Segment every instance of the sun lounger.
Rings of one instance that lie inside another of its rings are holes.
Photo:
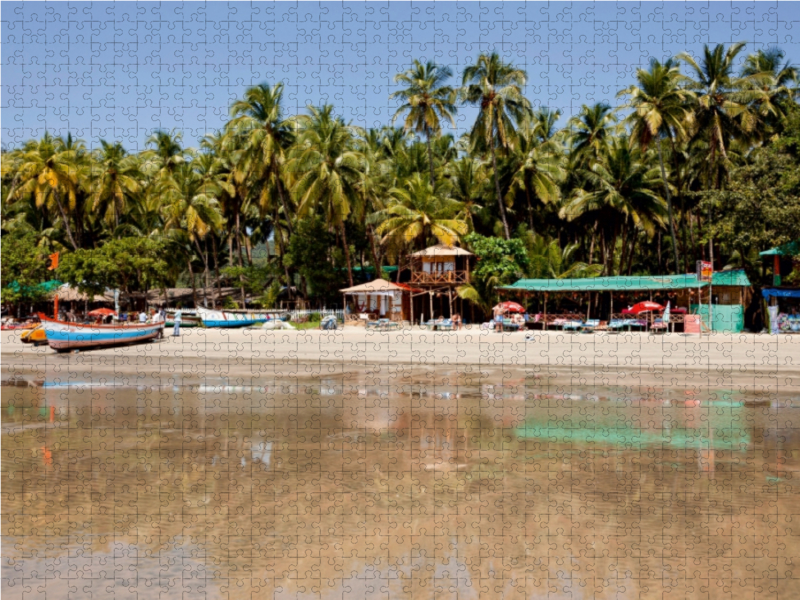
[[[585,324],[581,321],[568,321],[562,324],[562,330],[575,333],[582,330]]]
[[[366,327],[381,330],[391,330],[400,328],[400,323],[394,322],[387,318],[382,318],[375,321],[370,321],[366,323]]]
[[[663,319],[657,318],[653,323],[650,328],[651,333],[661,332],[662,333],[667,333],[669,328],[668,324],[663,322]]]
[[[646,327],[646,323],[636,319],[612,319],[608,324],[608,330],[612,332],[618,332],[625,329],[630,331],[634,328],[642,328]]]
[[[509,319],[503,319],[502,327],[504,331],[517,331],[521,329],[525,324],[516,323]]]
[[[581,331],[585,333],[594,332],[600,325],[600,320],[590,319],[585,322],[581,328]]]

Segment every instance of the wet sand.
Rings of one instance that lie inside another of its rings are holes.
[[[453,374],[461,381],[496,383],[534,379],[565,385],[600,386],[612,385],[707,388],[729,388],[751,393],[771,393],[800,390],[800,335],[722,334],[703,335],[629,333],[615,334],[567,334],[560,332],[536,332],[534,340],[526,341],[523,332],[499,333],[470,328],[455,332],[430,332],[417,329],[391,332],[366,331],[358,327],[334,331],[266,331],[259,329],[196,329],[184,329],[180,338],[168,336],[153,343],[59,354],[45,346],[36,348],[20,343],[18,332],[2,332],[3,380],[18,379],[111,385],[164,384],[183,385],[221,381],[237,386],[292,377],[341,377],[353,372],[367,372],[376,383],[401,373],[443,384],[453,383]]]

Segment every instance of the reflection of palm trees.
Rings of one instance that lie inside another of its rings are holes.
[[[117,391],[115,404],[93,410],[73,405],[67,427],[27,429],[3,439],[4,463],[4,533],[18,539],[22,553],[44,552],[43,541],[57,548],[86,538],[93,553],[108,552],[108,538],[155,555],[177,538],[200,541],[209,566],[244,596],[298,593],[303,587],[338,592],[348,577],[397,573],[398,597],[425,597],[437,586],[469,581],[480,594],[533,597],[558,581],[563,590],[603,573],[658,569],[644,577],[650,592],[665,592],[660,571],[734,537],[734,507],[752,504],[752,488],[711,487],[707,479],[697,479],[697,461],[656,444],[649,453],[635,448],[581,445],[572,440],[552,442],[520,438],[512,428],[519,413],[540,420],[552,433],[596,426],[601,408],[620,407],[611,424],[623,420],[646,427],[654,403],[629,401],[616,405],[604,401],[594,414],[579,409],[594,406],[564,395],[532,398],[520,384],[516,390],[501,386],[452,399],[440,393],[382,397],[382,389],[369,390],[334,409],[313,407],[320,395],[268,396],[273,408],[258,411],[213,392],[194,400],[187,391],[182,398],[186,411],[168,412],[159,390],[136,399],[139,412],[126,406],[125,391]],[[712,514],[727,519],[699,539],[675,539],[653,566],[629,548],[653,549],[642,532],[661,532],[666,520],[675,531],[703,528]],[[725,423],[746,423],[738,407],[718,406],[706,427],[725,429]],[[748,535],[774,535],[774,521],[752,518]],[[30,451],[44,445],[54,451],[52,468],[46,471],[39,455],[30,460]],[[673,422],[689,416],[684,406],[659,406],[662,416]],[[360,440],[327,438],[347,425],[363,428]],[[717,451],[715,460],[735,469],[736,447]],[[793,496],[779,494],[772,510],[781,515],[792,509]],[[39,405],[19,403],[31,411],[15,418],[39,425]],[[761,473],[756,462],[740,474],[752,483]],[[470,465],[467,469],[425,469],[429,463]],[[606,553],[586,554],[587,544],[601,539]],[[65,518],[51,506],[87,507]],[[789,537],[785,554],[799,554],[800,543]],[[625,580],[626,593],[638,594],[639,580]],[[389,420],[387,425],[368,430],[373,417]],[[710,504],[721,492],[726,503]]]

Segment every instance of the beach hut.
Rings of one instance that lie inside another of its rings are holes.
[[[471,268],[470,261],[474,255],[466,250],[456,247],[439,244],[411,254],[411,281],[413,285],[442,287],[451,287],[470,283],[470,272]]]
[[[416,316],[427,320],[443,316],[452,317],[461,301],[458,297],[456,291],[459,286],[470,283],[474,256],[471,252],[458,247],[438,244],[414,253],[409,256],[410,284],[421,289],[415,291],[411,297],[411,301],[416,303],[413,311]]]
[[[387,318],[393,321],[411,320],[410,292],[415,290],[409,286],[390,282],[383,279],[376,279],[370,282],[339,290],[343,293],[345,306],[350,308],[351,313],[360,314],[369,314],[379,318]]]

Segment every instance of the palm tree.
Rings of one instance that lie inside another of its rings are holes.
[[[261,192],[259,201],[263,212],[272,213],[272,196],[276,193],[281,202],[288,230],[292,231],[291,214],[283,179],[286,150],[293,141],[291,124],[283,119],[282,96],[283,84],[279,83],[273,87],[266,83],[247,89],[243,99],[237,101],[231,106],[230,113],[233,118],[228,125],[231,140],[236,140],[236,145],[243,149],[243,155],[240,167],[240,178],[248,177],[259,183]]]
[[[604,226],[607,234],[602,236],[604,263],[606,273],[611,274],[613,267],[613,251],[620,236],[623,242],[623,251],[620,268],[628,255],[628,235],[631,231],[642,230],[651,238],[662,223],[666,212],[664,202],[655,192],[659,179],[658,170],[650,166],[644,154],[635,146],[631,146],[628,139],[624,136],[613,140],[608,149],[586,174],[588,191],[580,190],[561,210],[561,217],[571,221],[587,213],[593,213]],[[631,242],[630,254],[634,251],[635,236]]]
[[[728,150],[733,139],[747,139],[754,130],[756,122],[755,116],[748,110],[748,104],[759,97],[759,93],[747,89],[753,80],[752,76],[738,77],[734,75],[734,60],[746,44],[740,41],[726,49],[721,43],[712,50],[705,44],[700,64],[688,53],[680,53],[676,58],[687,63],[694,70],[695,79],[688,79],[687,88],[695,93],[696,101],[692,104],[694,125],[690,143],[702,140],[708,144],[709,154],[706,186],[719,188],[722,184],[722,171],[727,172]]]
[[[796,88],[790,87],[796,84],[798,77],[798,70],[788,60],[784,62],[785,54],[780,48],[774,47],[767,50],[758,50],[756,54],[749,55],[746,59],[741,72],[741,76],[747,83],[747,87],[758,93],[757,98],[753,101],[752,110],[762,120],[761,127],[757,128],[762,139],[776,130],[789,105],[796,94]]]
[[[480,201],[490,187],[486,171],[481,165],[479,161],[469,156],[465,156],[460,159],[449,163],[446,168],[445,175],[447,186],[447,192],[448,196],[462,205],[461,218],[467,223],[469,230],[474,229],[473,217],[481,208]]]
[[[185,163],[176,167],[171,176],[163,181],[159,187],[159,192],[164,202],[166,217],[164,226],[165,230],[178,230],[184,233],[190,245],[193,244],[204,263],[206,284],[204,290],[204,295],[207,305],[207,290],[209,286],[209,266],[207,254],[200,245],[200,240],[213,231],[220,228],[223,222],[217,199],[220,190],[215,182],[198,171],[193,163]],[[195,288],[191,252],[188,256],[188,267],[192,280],[193,292]]]
[[[618,96],[631,96],[628,105],[633,111],[627,120],[632,123],[631,140],[636,142],[644,152],[655,138],[657,148],[663,186],[667,203],[675,273],[679,271],[679,261],[676,232],[670,191],[664,164],[661,138],[666,137],[670,140],[686,137],[686,125],[691,124],[692,114],[688,107],[695,95],[682,87],[686,77],[681,75],[677,63],[670,59],[663,64],[652,58],[649,70],[637,69],[637,84],[619,92]]]
[[[327,222],[338,229],[341,236],[351,287],[353,283],[351,258],[345,230],[345,223],[352,210],[361,199],[358,188],[363,170],[363,155],[354,148],[354,139],[358,132],[339,117],[334,117],[331,104],[320,107],[309,107],[310,115],[304,115],[297,118],[299,129],[298,139],[291,151],[287,169],[292,178],[292,191],[297,203],[299,216],[307,216],[321,206]]]
[[[27,142],[22,149],[8,160],[3,161],[3,177],[8,173],[13,173],[13,180],[7,199],[8,203],[27,198],[32,198],[37,208],[57,208],[70,244],[76,251],[79,247],[70,225],[70,215],[75,213],[77,206],[77,197],[81,190],[81,182],[86,173],[86,165],[84,148],[82,142],[74,142],[70,135],[66,138],[55,138],[46,132],[41,140]]]
[[[566,174],[562,149],[552,138],[549,115],[533,120],[525,120],[518,134],[519,141],[518,150],[514,155],[514,173],[508,193],[510,197],[521,191],[525,192],[528,209],[530,230],[534,231],[532,195],[545,204],[558,201],[561,195],[559,184],[564,180]]]
[[[112,144],[100,139],[101,148],[95,151],[91,171],[93,208],[98,212],[105,213],[107,222],[119,228],[121,215],[128,212],[128,203],[132,196],[140,191],[141,187],[139,182],[142,177],[137,157],[128,155],[120,142]]]
[[[532,113],[531,105],[521,92],[526,80],[526,75],[524,71],[502,61],[495,52],[490,55],[481,54],[474,65],[467,67],[463,74],[462,98],[466,103],[479,107],[479,112],[470,134],[471,151],[491,154],[494,173],[496,199],[502,221],[506,239],[510,239],[510,232],[500,188],[497,161],[498,149],[504,153],[516,145],[516,135],[515,126]]]
[[[146,140],[146,146],[154,146],[144,153],[145,162],[142,167],[143,172],[153,175],[158,179],[170,177],[180,165],[184,164],[186,152],[180,144],[183,135],[179,133],[174,134],[161,130],[157,130]]]
[[[567,245],[562,249],[557,239],[548,240],[543,236],[530,232],[522,238],[526,245],[530,259],[531,271],[528,276],[532,278],[549,279],[583,278],[596,277],[602,272],[603,266],[598,264],[590,265],[576,260],[575,256],[580,246],[576,243]]]
[[[535,124],[535,131],[540,142],[546,142],[552,140],[557,134],[556,124],[561,115],[561,110],[552,110],[547,107],[543,107],[535,112],[533,120]]]
[[[408,112],[404,124],[404,131],[408,132],[412,130],[426,137],[430,176],[430,184],[434,187],[434,165],[431,138],[441,132],[441,119],[447,119],[455,127],[453,116],[457,109],[455,105],[456,91],[451,87],[443,84],[453,75],[451,69],[446,66],[439,66],[432,62],[422,63],[416,59],[411,68],[395,76],[394,82],[407,87],[391,94],[389,99],[400,98],[403,102],[394,115],[392,123],[403,113]]]
[[[576,168],[586,167],[590,168],[592,163],[604,152],[609,141],[618,130],[616,116],[610,105],[603,103],[597,103],[591,106],[583,105],[578,115],[572,117],[567,124],[572,130],[570,135],[571,153],[576,160]]]
[[[460,202],[444,197],[436,190],[418,173],[408,179],[403,187],[390,189],[392,200],[389,205],[381,214],[384,219],[376,231],[383,236],[382,243],[392,243],[401,247],[417,242],[419,246],[424,245],[430,237],[435,237],[440,243],[451,246],[469,231],[469,225],[459,216],[464,207]]]

